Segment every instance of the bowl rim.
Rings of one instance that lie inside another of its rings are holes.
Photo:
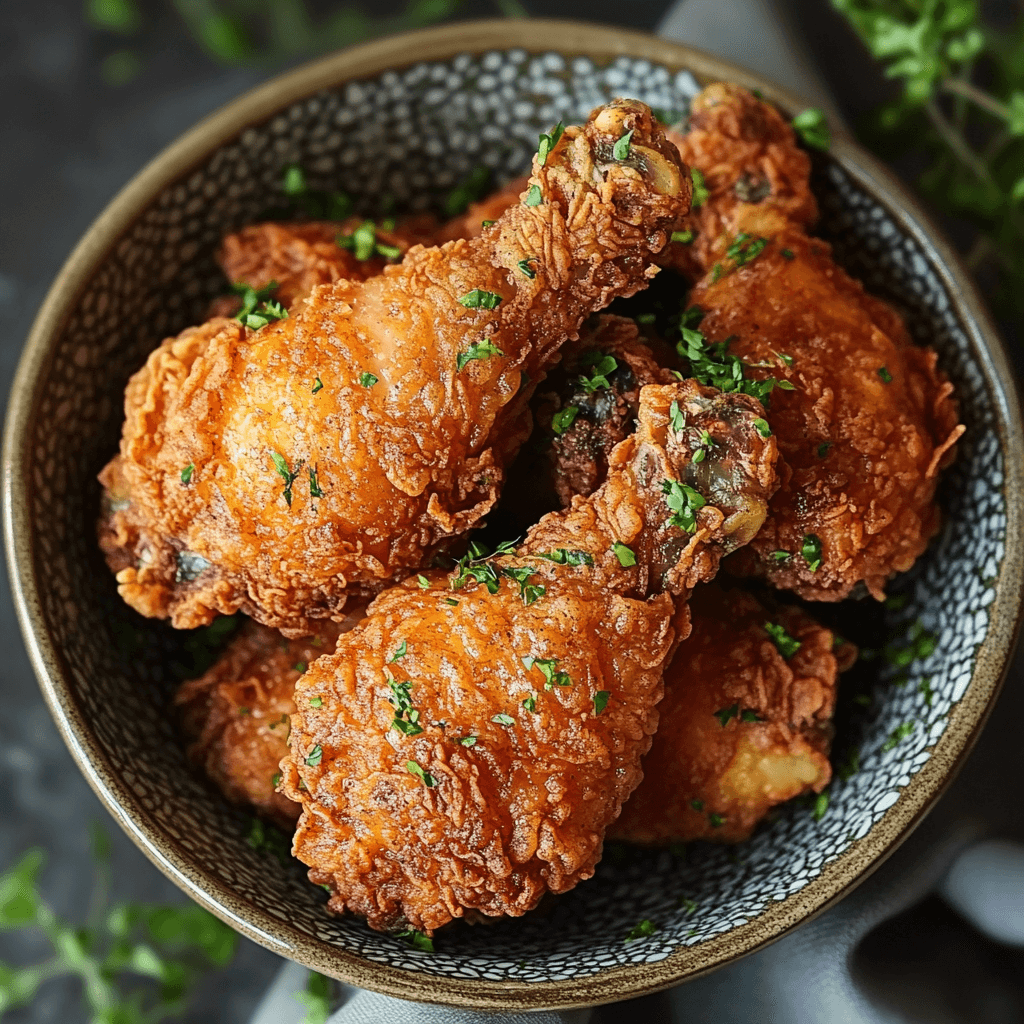
[[[953,779],[977,739],[1008,670],[1021,622],[1024,593],[1024,503],[1013,498],[1024,493],[1024,428],[1014,374],[1002,342],[975,287],[949,244],[896,176],[837,129],[830,156],[882,204],[904,232],[926,252],[958,308],[995,407],[1000,446],[1005,456],[1006,546],[990,609],[989,627],[964,696],[951,710],[947,727],[928,760],[871,830],[828,864],[800,891],[767,906],[758,916],[696,946],[682,946],[660,962],[611,968],[586,977],[536,983],[449,978],[372,962],[304,934],[238,897],[230,887],[194,867],[183,849],[153,821],[131,790],[116,776],[71,692],[69,666],[46,629],[29,516],[29,443],[40,383],[68,315],[99,265],[156,196],[250,126],[319,91],[423,61],[508,49],[585,56],[599,62],[623,55],[693,72],[699,79],[731,81],[758,90],[785,110],[796,112],[808,104],[748,70],[688,46],[622,28],[551,19],[487,19],[410,32],[355,46],[299,67],[250,90],[199,122],[158,154],[114,197],[76,245],[48,292],[28,336],[12,385],[3,439],[3,525],[9,575],[20,628],[48,707],[80,770],[112,816],[152,862],[192,898],[241,933],[282,956],[347,983],[404,999],[488,1010],[584,1007],[649,994],[704,974],[764,946],[833,905],[867,877],[905,840]]]

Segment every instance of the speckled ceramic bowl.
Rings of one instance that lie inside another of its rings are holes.
[[[4,448],[5,523],[9,562],[21,624],[47,701],[73,754],[111,813],[155,863],[200,903],[267,948],[354,984],[408,998],[487,1008],[576,1006],[639,995],[707,971],[770,941],[836,900],[884,858],[925,813],[968,752],[995,698],[1010,652],[1021,607],[1024,444],[1010,369],[978,298],[952,254],[892,176],[843,138],[814,169],[824,236],[834,243],[841,262],[905,312],[917,340],[934,345],[958,390],[967,430],[957,463],[941,484],[947,527],[899,589],[906,603],[878,613],[870,629],[880,638],[906,635],[919,621],[937,640],[901,686],[880,658],[843,686],[871,697],[841,710],[837,757],[858,754],[859,771],[833,784],[828,812],[818,819],[807,805],[789,805],[739,850],[694,846],[685,861],[665,851],[605,857],[595,878],[523,919],[474,928],[459,924],[438,936],[433,955],[369,930],[360,920],[331,917],[298,862],[284,864],[246,843],[251,817],[227,803],[187,766],[167,703],[190,638],[136,616],[120,602],[93,538],[100,494],[94,475],[117,446],[125,381],[161,339],[195,322],[223,284],[212,257],[219,238],[279,204],[282,167],[298,161],[315,187],[345,187],[371,215],[390,194],[401,208],[430,206],[482,162],[502,181],[526,169],[538,134],[560,118],[573,121],[613,95],[636,96],[659,108],[683,110],[702,82],[724,78],[757,88],[791,112],[800,104],[753,76],[695,51],[643,35],[562,22],[478,22],[408,35],[345,51],[258,88],[200,124],[147,166],[108,207],[75,250],[48,295],[28,341],[14,386]],[[647,939],[624,943],[629,927],[646,917],[659,929]]]

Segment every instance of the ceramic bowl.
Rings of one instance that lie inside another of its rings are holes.
[[[643,994],[710,970],[768,942],[841,897],[905,838],[946,785],[978,735],[1006,668],[1021,608],[1024,444],[1010,368],[978,297],[950,249],[891,175],[844,137],[815,162],[815,187],[823,210],[819,232],[835,245],[840,262],[905,313],[917,342],[933,345],[958,391],[967,432],[940,489],[946,526],[912,574],[895,585],[901,599],[867,617],[874,636],[901,638],[918,624],[935,637],[934,650],[901,682],[882,657],[844,682],[836,757],[858,754],[859,770],[834,782],[824,816],[805,804],[790,804],[739,849],[694,845],[684,860],[671,852],[608,851],[595,878],[525,917],[479,928],[458,924],[438,935],[432,955],[325,911],[323,891],[307,882],[303,867],[248,844],[251,816],[227,802],[188,767],[168,700],[196,639],[137,616],[119,600],[93,533],[101,498],[95,475],[118,446],[125,381],[161,339],[197,322],[223,283],[212,256],[221,236],[280,205],[282,168],[299,162],[315,188],[344,187],[370,216],[392,201],[399,210],[434,206],[480,163],[490,167],[496,184],[527,169],[539,133],[561,118],[571,122],[614,95],[637,96],[657,108],[681,111],[704,82],[725,79],[758,89],[792,114],[800,102],[746,72],[693,50],[635,33],[557,22],[504,21],[466,24],[386,39],[309,65],[254,90],[198,125],[140,172],[89,229],[53,285],[27,342],[12,394],[3,455],[6,540],[19,618],[45,697],[76,761],[112,814],[151,859],[198,902],[268,949],[356,985],[407,998],[492,1009],[580,1006]],[[641,918],[658,926],[647,939],[623,941]],[[854,625],[861,612],[844,604],[831,610]]]

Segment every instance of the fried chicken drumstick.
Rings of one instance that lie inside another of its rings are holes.
[[[165,342],[128,384],[121,453],[101,473],[108,511],[100,527],[101,543],[125,600],[137,610],[187,629],[238,609],[294,637],[309,634],[321,618],[341,619],[350,596],[376,593],[387,581],[416,570],[493,506],[508,465],[529,429],[528,401],[535,382],[592,311],[645,286],[669,227],[689,208],[690,181],[647,107],[632,101],[617,101],[597,110],[584,127],[567,128],[535,164],[526,196],[477,238],[409,252],[403,262],[362,283],[343,281],[315,288],[297,315],[252,331],[233,320],[216,320]],[[624,158],[615,158],[615,144],[631,131]]]
[[[821,792],[831,779],[829,756],[838,674],[851,663],[856,650],[845,642],[836,649],[835,635],[798,608],[767,609],[754,595],[714,584],[697,588],[688,609],[692,632],[680,645],[665,673],[665,696],[659,707],[659,729],[643,762],[644,778],[609,831],[609,837],[647,844],[701,839],[725,842],[743,841],[771,808],[808,791]]]
[[[938,529],[940,515],[934,499],[939,470],[951,461],[956,440],[962,432],[952,391],[931,350],[914,346],[899,316],[881,300],[872,297],[834,262],[829,245],[805,233],[817,212],[808,184],[810,161],[798,147],[792,130],[772,107],[736,86],[713,85],[694,100],[688,134],[674,137],[685,159],[702,172],[710,193],[685,221],[696,234],[689,248],[689,272],[702,275],[691,292],[690,339],[685,341],[700,380],[712,342],[724,345],[728,356],[714,356],[721,365],[735,357],[745,363],[747,378],[782,378],[792,390],[774,390],[767,415],[788,469],[761,534],[728,568],[741,574],[758,575],[809,600],[834,601],[866,592],[881,600],[888,578],[911,567]]]
[[[606,828],[641,777],[640,760],[656,727],[663,667],[673,645],[673,598],[713,574],[722,553],[750,538],[760,525],[774,482],[775,444],[756,429],[762,407],[746,395],[726,395],[685,382],[643,389],[637,432],[614,450],[607,481],[596,494],[538,522],[515,553],[508,547],[489,560],[465,561],[450,575],[433,569],[392,588],[375,599],[361,625],[340,637],[336,654],[318,659],[297,682],[289,754],[282,763],[282,791],[303,806],[292,852],[310,867],[310,880],[330,888],[332,909],[357,911],[379,930],[406,925],[428,932],[471,910],[494,916],[524,914],[548,891],[563,892],[593,874]],[[689,430],[677,429],[679,415],[720,438],[721,479],[731,483],[703,496],[689,488],[695,446]]]

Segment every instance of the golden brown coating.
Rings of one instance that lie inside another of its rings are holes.
[[[835,635],[797,608],[767,609],[753,594],[711,585],[698,588],[690,599],[689,616],[692,628],[665,671],[665,696],[659,707],[659,729],[643,762],[644,778],[609,831],[610,837],[646,844],[702,839],[723,842],[741,842],[773,806],[808,791],[821,792],[831,779],[829,755],[838,673],[849,664],[852,647],[834,651]],[[782,654],[764,624],[782,628],[800,646],[788,657]]]
[[[509,182],[506,185],[477,202],[471,204],[464,213],[449,220],[435,234],[435,245],[461,238],[471,238],[479,236],[484,229],[485,222],[498,220],[507,209],[519,202],[529,186],[530,181],[529,176],[524,175]]]
[[[301,808],[274,789],[279,781],[279,762],[287,752],[296,681],[315,659],[334,652],[338,635],[354,627],[363,615],[360,608],[341,623],[323,622],[316,636],[301,640],[287,640],[278,632],[250,620],[245,623],[214,664],[202,677],[183,683],[175,697],[185,731],[191,740],[189,756],[231,801],[251,806],[291,831]]]
[[[695,280],[720,260],[733,240],[740,232],[770,238],[789,228],[808,229],[817,219],[817,204],[809,185],[810,157],[799,147],[792,127],[774,107],[734,84],[714,83],[703,90],[693,100],[685,134],[668,132],[688,165],[701,173],[708,197],[694,206],[678,227],[694,234],[692,243],[674,243],[666,249],[660,262]]]
[[[751,545],[730,562],[730,569],[744,575],[758,575],[809,600],[837,601],[864,590],[881,600],[888,578],[911,567],[938,529],[940,516],[934,500],[939,469],[951,460],[953,445],[962,432],[950,384],[937,369],[934,351],[898,345],[871,317],[862,287],[836,265],[826,244],[801,233],[787,233],[770,242],[761,254],[745,265],[725,272],[717,282],[709,274],[691,291],[691,302],[705,311],[699,328],[711,343],[732,338],[728,351],[756,368],[749,375],[786,378],[794,390],[774,390],[767,415],[787,468],[763,528]]]
[[[711,573],[739,530],[757,530],[750,510],[764,509],[774,481],[775,446],[755,429],[761,406],[745,395],[723,396],[689,382],[643,389],[637,432],[614,449],[608,480],[596,494],[540,521],[517,551],[464,565],[451,575],[433,569],[388,590],[375,600],[362,624],[339,640],[336,655],[319,659],[297,683],[290,753],[282,763],[284,793],[304,805],[292,852],[311,867],[310,879],[331,889],[330,908],[361,913],[378,930],[407,925],[428,932],[473,909],[490,916],[524,914],[548,891],[563,892],[593,874],[605,830],[640,777],[640,762],[657,724],[662,668],[673,644],[673,600]],[[739,492],[730,507],[693,507],[692,534],[675,525],[663,482],[685,479],[693,450],[686,433],[672,428],[673,401],[697,422],[729,438],[720,453]],[[625,566],[615,544],[629,545],[637,564]]]
[[[113,502],[100,531],[123,598],[141,612],[189,628],[238,609],[295,637],[311,632],[320,618],[342,618],[348,597],[375,593],[388,581],[416,569],[477,522],[493,506],[508,465],[528,431],[531,388],[592,311],[645,286],[669,226],[688,208],[691,183],[646,106],[622,100],[598,109],[585,126],[568,128],[543,165],[535,159],[530,192],[478,238],[411,250],[403,262],[364,282],[318,286],[296,315],[253,331],[233,321],[217,320],[165,342],[128,384],[121,454],[100,475]],[[613,145],[630,129],[633,143],[625,160],[614,160]]]
[[[340,280],[362,281],[381,273],[386,265],[400,260],[412,245],[431,243],[437,225],[431,217],[409,218],[390,230],[375,225],[374,241],[384,247],[388,257],[372,244],[370,258],[358,259],[354,246],[345,248],[336,243],[339,237],[351,236],[367,222],[360,218],[350,218],[342,222],[320,221],[293,223],[266,222],[248,226],[224,238],[216,258],[228,280],[261,289],[277,281],[274,297],[295,315],[295,304],[307,298],[316,285],[333,283]],[[239,309],[239,297],[231,296],[219,301],[214,314],[231,316]]]

